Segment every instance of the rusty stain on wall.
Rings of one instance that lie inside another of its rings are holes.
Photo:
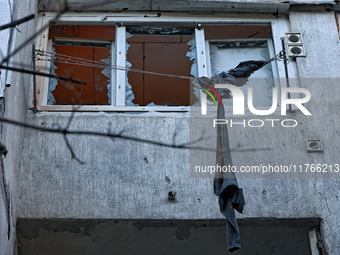
[[[340,41],[340,29],[338,16],[336,12],[334,12],[335,16],[335,19],[337,27],[339,39]]]

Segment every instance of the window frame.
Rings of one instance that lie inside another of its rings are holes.
[[[282,44],[280,37],[284,36],[284,32],[289,32],[288,21],[284,18],[274,18],[269,14],[241,14],[222,13],[218,15],[202,14],[193,15],[184,13],[167,13],[155,14],[154,12],[108,13],[93,12],[73,13],[67,13],[61,16],[56,23],[54,20],[56,14],[51,12],[40,13],[38,20],[38,30],[47,24],[51,24],[66,25],[117,25],[115,42],[116,46],[115,55],[115,62],[118,67],[121,63],[125,67],[126,54],[116,54],[126,52],[126,26],[139,24],[152,25],[166,25],[170,24],[174,25],[178,24],[183,25],[197,25],[194,36],[196,40],[198,76],[200,77],[204,76],[208,77],[208,69],[206,46],[206,41],[204,35],[204,30],[200,29],[201,24],[222,25],[226,24],[261,25],[271,25],[272,31],[272,38],[274,54],[280,52],[282,48]],[[77,111],[90,111],[145,112],[153,111],[160,112],[188,112],[191,106],[125,106],[125,91],[126,71],[112,69],[116,71],[115,82],[111,87],[112,91],[111,105],[83,105]],[[47,105],[48,83],[50,78],[46,77],[37,76],[37,91],[38,109],[42,111],[71,111],[78,107],[75,105]],[[48,25],[46,29],[37,37],[37,49],[45,51],[49,51],[52,46],[48,39]],[[282,62],[275,61],[276,68],[280,87],[287,87],[284,81],[285,75],[284,66]],[[297,77],[297,71],[295,62],[291,61],[292,65],[288,65],[288,71],[291,77]],[[38,61],[37,66],[43,65],[43,71],[49,73],[50,67],[50,63],[39,63]]]
[[[115,42],[104,40],[87,39],[79,38],[69,38],[57,37],[56,36],[55,41],[72,42],[80,42],[87,43],[85,42],[92,43],[104,43],[110,45],[110,47],[109,47],[112,53],[115,49]],[[43,88],[42,105],[49,106],[62,106],[60,105],[50,105],[48,104],[48,100],[49,94],[53,92],[49,90],[50,78],[46,78],[48,79],[44,79],[44,80]],[[53,43],[53,39],[49,39],[48,46],[48,50],[49,48],[51,52],[52,51]],[[46,61],[46,66],[48,70],[51,70],[51,65],[52,61]],[[115,54],[111,54],[111,63],[115,63]],[[115,69],[111,69],[111,77],[115,77],[113,73]],[[114,89],[113,87],[112,89],[112,83],[111,85],[111,95]],[[111,105],[113,104],[112,102],[115,98],[111,99]],[[78,105],[72,105],[76,107]],[[110,104],[107,105],[110,106]],[[100,106],[102,105],[97,105]]]
[[[237,38],[233,39],[210,39],[205,41],[205,45],[207,62],[207,71],[208,77],[212,77],[213,75],[211,72],[211,67],[210,50],[209,43],[211,42],[215,42],[222,41],[220,42],[231,41],[267,41],[269,57],[272,58],[276,55],[273,43],[273,40],[270,38],[240,38]],[[278,61],[274,61],[268,64],[270,64],[271,65],[274,87],[278,88],[282,87],[281,86],[279,82],[279,77],[278,68],[276,62]],[[281,92],[279,89],[277,92],[278,101],[277,102],[277,107],[281,107],[281,100],[279,100],[281,97]],[[263,110],[268,109],[272,106],[257,106],[256,109]],[[224,106],[228,110],[232,110],[232,107]],[[249,110],[247,106],[245,106],[245,110]],[[211,110],[211,107],[207,107],[210,108]],[[226,71],[228,70],[223,70]]]

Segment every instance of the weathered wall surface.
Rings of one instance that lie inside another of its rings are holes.
[[[9,2],[5,0],[1,0],[0,3],[2,7],[1,15],[0,20],[0,25],[8,23],[11,21],[11,11]],[[8,49],[8,45],[10,36],[10,30],[6,29],[8,30],[4,30],[0,31],[0,48],[1,52],[6,53]],[[1,87],[4,86],[6,74],[6,72],[5,70],[1,70],[0,77],[0,85]]]
[[[23,218],[72,218],[95,219],[222,219],[218,206],[217,199],[213,194],[212,179],[190,179],[189,166],[190,151],[159,147],[151,145],[118,139],[112,141],[106,138],[73,136],[69,139],[77,156],[87,164],[82,165],[72,160],[62,136],[34,130],[26,130],[25,135],[23,162],[21,169],[21,193],[22,202],[19,216]],[[300,13],[296,12],[289,15],[292,31],[302,31],[306,43],[307,57],[297,61],[300,78],[313,78],[313,80],[301,80],[301,86],[311,91],[313,99],[304,106],[314,115],[307,117],[299,113],[288,114],[285,118],[297,119],[299,123],[297,127],[288,129],[280,126],[255,129],[247,127],[229,129],[230,142],[232,149],[239,143],[246,148],[271,148],[271,150],[239,153],[233,153],[234,165],[254,165],[267,164],[278,165],[323,163],[332,164],[339,163],[339,99],[340,89],[336,82],[317,82],[314,78],[338,77],[337,72],[340,68],[338,57],[340,53],[338,35],[333,13]],[[328,254],[338,254],[340,249],[340,238],[337,233],[340,226],[338,209],[340,205],[338,194],[340,183],[338,179],[321,178],[277,179],[250,179],[239,179],[239,184],[244,190],[247,203],[244,214],[237,216],[248,218],[318,218],[322,218],[322,228]],[[85,129],[106,132],[111,121],[113,131],[125,130],[126,135],[170,143],[173,141],[173,132],[177,133],[176,140],[182,143],[189,141],[189,114],[113,113],[80,113],[75,116],[71,129]],[[27,122],[43,126],[51,126],[53,122],[64,126],[70,116],[66,113],[44,113],[34,114],[28,111]],[[322,138],[324,145],[324,152],[320,154],[306,152],[305,138]],[[171,190],[177,191],[176,202],[171,203],[167,198],[167,193]]]
[[[163,254],[169,255],[188,254],[196,254],[200,255],[211,254],[228,254],[227,248],[225,244],[225,220],[202,221],[180,220],[150,220],[144,221],[118,220],[35,220],[19,219],[18,225],[19,239],[21,246],[21,255],[56,255],[60,254],[67,255],[81,254],[86,255],[140,254],[158,255]],[[242,241],[246,244],[242,246],[241,250],[234,252],[238,255],[261,254],[273,254],[277,255],[296,254],[311,255],[308,235],[308,231],[319,223],[313,219],[297,220],[254,220],[251,225],[245,220],[239,220]],[[294,242],[286,242],[293,237]],[[281,233],[278,239],[277,233]]]
[[[1,124],[1,139],[9,151],[7,157],[1,159],[1,168],[2,172],[0,181],[2,188],[0,188],[1,195],[0,210],[0,254],[14,254],[16,235],[16,221],[18,214],[20,202],[19,195],[20,184],[19,171],[22,158],[22,151],[24,136],[24,130],[21,128]],[[11,87],[6,89],[4,97],[2,100],[2,108],[1,115],[5,117],[24,121],[28,102],[27,100],[30,93],[30,76],[19,74],[13,74],[12,77]],[[15,20],[36,12],[35,7],[35,1],[12,1],[2,0],[0,3],[1,8],[0,13],[0,25],[11,22],[9,2],[12,6],[12,18]],[[25,40],[30,33],[35,30],[34,20],[23,24],[18,27],[20,31],[17,35],[17,45]],[[31,63],[30,43],[21,51],[15,57],[13,62],[20,63],[29,68]],[[7,54],[7,48],[10,30],[1,31],[0,42],[2,54]],[[1,70],[1,82],[4,82],[4,70]],[[7,32],[7,36],[2,34]]]
[[[290,7],[291,7],[297,10],[325,10],[329,11],[335,9],[339,9],[339,5],[337,1],[304,0],[281,1],[273,0],[225,0],[221,1],[215,0],[178,0],[164,1],[144,0],[132,1],[116,0],[116,1],[101,5],[90,6],[89,10],[102,11],[172,11],[202,11],[225,12],[230,12],[269,13],[286,13]],[[39,0],[39,10],[44,11],[57,11],[60,6],[57,2],[53,2],[46,0]],[[70,7],[75,7],[84,4],[89,4],[93,0],[69,0],[68,3]]]
[[[301,78],[339,78],[340,64],[336,57],[340,55],[339,39],[333,13],[293,13],[290,14],[291,27],[292,31],[299,31],[303,33],[306,43],[308,54],[308,58],[298,59],[299,73]],[[313,121],[304,126],[304,136],[310,136],[319,137],[323,139],[325,143],[325,153],[317,159],[314,158],[309,160],[329,162],[339,162],[339,149],[338,145],[340,138],[340,134],[337,127],[339,119],[339,82],[337,80],[319,84],[311,82],[304,82],[303,86],[310,90],[314,94],[313,104],[310,104],[310,108],[314,115]],[[316,179],[313,184],[315,192],[320,202],[316,202],[315,206],[318,213],[323,219],[322,228],[325,240],[325,244],[329,254],[337,254],[340,250],[340,242],[338,232],[340,227],[339,216],[339,209],[340,203],[338,190],[340,183],[340,179]]]
[[[8,242],[8,206],[7,191],[8,189],[4,182],[3,175],[3,168],[4,167],[0,166],[0,227],[0,252],[2,253],[6,252],[10,250],[13,242]],[[8,1],[1,0],[0,5],[2,8],[0,18],[0,25],[10,22],[11,18],[10,14],[11,14],[10,6]],[[1,52],[7,52],[10,34],[10,30],[2,30],[0,33],[0,48]],[[5,70],[1,70],[0,77],[0,90],[5,84],[6,73]],[[1,99],[1,117],[3,114],[3,99]]]

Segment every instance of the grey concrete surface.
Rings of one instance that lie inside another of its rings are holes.
[[[290,7],[295,10],[322,11],[329,11],[335,9],[339,9],[339,4],[335,1],[303,0],[282,1],[268,0],[225,0],[221,1],[211,0],[201,0],[197,1],[193,0],[183,0],[161,1],[147,0],[131,1],[118,0],[102,5],[90,6],[89,10],[102,11],[184,11],[205,11],[214,12],[261,13],[286,13]],[[55,11],[59,10],[60,6],[57,2],[53,2],[46,0],[39,0],[39,10],[44,11]],[[78,5],[91,3],[91,0],[69,0],[68,3],[70,7],[75,7]]]
[[[69,138],[75,152],[87,164],[81,165],[73,160],[61,136],[38,131],[26,130],[23,150],[24,158],[21,170],[21,218],[68,218],[91,219],[222,219],[218,206],[217,199],[213,194],[211,179],[190,179],[189,166],[190,151],[172,149],[117,139],[113,141],[105,138],[70,136]],[[255,151],[240,153],[232,153],[235,166],[269,164],[278,165],[322,163],[329,164],[338,163],[339,125],[339,88],[337,80],[325,80],[330,77],[336,77],[339,63],[335,56],[339,56],[339,42],[334,13],[297,13],[290,14],[290,23],[292,31],[302,31],[306,43],[307,57],[297,60],[301,86],[311,91],[313,99],[305,105],[313,116],[305,116],[299,112],[288,114],[285,118],[298,120],[298,126],[294,128],[286,128],[279,126],[260,129],[247,128],[229,128],[231,148],[240,144],[245,148],[271,148],[271,151]],[[297,178],[239,178],[239,184],[244,190],[247,204],[243,215],[238,215],[239,218],[303,218],[308,217],[321,218],[325,244],[329,254],[338,254],[340,249],[338,233],[339,181],[326,175],[319,178],[308,175]],[[177,140],[183,142],[189,141],[189,114],[113,113],[78,113],[70,128],[92,130],[105,132],[110,122],[115,131],[125,130],[125,134],[136,137],[171,143],[173,132],[177,133]],[[68,113],[46,113],[33,114],[29,112],[26,119],[30,123],[49,127],[54,123],[65,125],[69,117]],[[321,138],[324,144],[324,153],[306,153],[305,138]],[[172,203],[167,200],[167,194],[170,190],[177,191],[176,202]],[[273,118],[284,118],[275,114]]]
[[[339,52],[339,37],[333,13],[298,13],[292,12],[290,15],[290,22],[292,31],[298,31],[302,32],[306,42],[306,46],[309,53],[308,58],[298,59],[299,76],[302,78],[323,78],[323,80],[339,77],[339,72],[340,64],[338,60]],[[314,136],[318,136],[325,140],[325,144],[329,145],[329,154],[325,151],[323,160],[330,162],[339,162],[339,131],[337,122],[339,119],[339,105],[338,82],[334,82],[319,84],[311,82],[303,82],[303,86],[314,92],[315,103],[311,104],[310,108],[317,114],[317,118],[303,128],[304,135]],[[322,228],[325,241],[325,245],[329,254],[338,254],[340,250],[339,232],[340,224],[337,218],[339,218],[339,179],[315,179],[314,186],[315,193],[319,198],[319,202],[316,202],[315,206],[318,212],[323,219],[322,224]],[[330,83],[334,85],[328,87]]]
[[[20,183],[19,171],[23,155],[24,129],[11,126],[1,123],[1,139],[9,151],[7,157],[1,159],[2,180],[5,192],[5,194],[1,194],[2,198],[0,204],[0,254],[5,255],[14,254],[15,249],[16,231],[16,224],[20,203],[19,195]],[[31,92],[30,84],[31,80],[29,75],[13,74],[12,79],[12,87],[5,89],[5,97],[1,100],[2,107],[1,116],[24,121]],[[11,3],[12,7],[13,20],[19,19],[32,13],[36,13],[36,9],[35,1],[10,1],[4,0],[0,2],[1,8],[1,19],[0,24],[6,20],[6,23],[10,22],[9,3]],[[35,20],[20,25],[18,28],[21,32],[18,32],[16,45],[22,43],[35,28]],[[15,56],[14,62],[30,67],[31,61],[30,44]],[[0,41],[2,53],[7,55],[7,49],[6,42],[9,38],[1,34]],[[1,82],[3,82],[3,77],[1,74]],[[3,74],[5,70],[1,70]]]
[[[81,165],[72,159],[62,136],[44,132],[3,125],[1,137],[10,152],[3,161],[5,185],[9,189],[11,238],[7,241],[6,218],[7,211],[2,200],[0,210],[0,244],[2,255],[13,254],[15,245],[15,224],[17,217],[23,218],[130,219],[158,219],[162,220],[179,219],[222,219],[212,187],[212,180],[207,178],[190,178],[190,152],[185,150],[172,149],[117,139],[113,141],[105,138],[70,136],[69,139],[77,156],[87,164]],[[257,148],[270,147],[270,151],[233,153],[234,165],[285,164],[309,164],[314,163],[339,164],[339,82],[327,79],[339,77],[339,39],[333,12],[290,12],[289,17],[291,31],[303,32],[308,57],[297,59],[297,63],[301,86],[311,91],[313,99],[304,106],[314,115],[307,117],[298,112],[286,116],[298,120],[298,126],[288,130],[282,127],[255,129],[249,127],[229,129],[231,147],[241,144],[245,148]],[[339,178],[319,178],[252,178],[240,178],[239,183],[244,190],[247,204],[243,215],[238,214],[238,218],[321,218],[321,228],[328,254],[340,254],[339,219]],[[188,142],[190,138],[190,114],[166,114],[78,113],[70,128],[100,131],[106,131],[110,121],[114,131],[124,130],[126,135],[169,143],[173,142],[173,132],[177,133],[176,141]],[[45,113],[34,114],[26,109],[31,105],[31,78],[27,75],[18,74],[13,76],[12,87],[6,90],[4,105],[4,116],[42,126],[51,126],[54,122],[65,126],[70,116],[65,113]],[[36,4],[31,1],[14,2],[14,19],[36,12]],[[321,138],[324,144],[324,152],[320,154],[307,154],[305,146],[305,138]],[[17,46],[34,30],[34,20],[21,26]],[[17,62],[30,66],[31,50],[29,45],[15,57]],[[170,202],[166,196],[170,190],[177,191],[176,201]],[[0,44],[7,43],[5,38]]]
[[[9,222],[8,216],[9,218],[8,207],[8,196],[7,192],[8,190],[7,186],[4,181],[4,174],[2,164],[0,167],[0,227],[1,225],[0,232],[0,253],[4,254],[11,250],[11,247],[14,241],[8,242],[8,226]],[[9,2],[4,0],[0,0],[0,5],[2,9],[2,15],[0,15],[0,24],[5,24],[10,22],[11,18],[11,12]],[[0,33],[0,51],[4,53],[7,52],[10,35],[10,30],[2,30]],[[5,86],[6,70],[0,70],[0,89]],[[3,99],[1,99],[1,107],[0,116],[3,116]]]
[[[225,220],[204,221],[182,220],[151,220],[141,221],[119,220],[36,220],[18,220],[18,233],[21,246],[20,250],[22,255],[53,255],[63,254],[82,255],[131,254],[165,254],[169,255],[188,254],[229,254],[225,242]],[[233,253],[239,255],[259,254],[296,255],[311,255],[308,234],[309,230],[318,225],[318,220],[305,219],[303,220],[240,220],[241,237],[245,244],[242,249]]]

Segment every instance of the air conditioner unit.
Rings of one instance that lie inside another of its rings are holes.
[[[304,44],[302,36],[302,34],[298,32],[293,32],[295,33],[285,33],[285,39],[287,47],[288,56],[291,57],[306,57],[306,53]]]

